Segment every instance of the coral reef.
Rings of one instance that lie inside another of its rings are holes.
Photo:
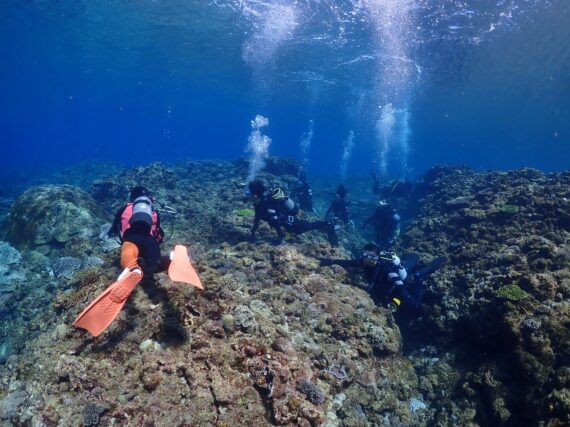
[[[300,379],[297,384],[297,390],[304,394],[309,401],[316,405],[322,405],[325,401],[325,396],[322,390],[317,386],[309,381],[305,379]]]
[[[14,281],[24,279],[23,273],[19,272],[18,267],[21,263],[22,259],[20,252],[13,248],[9,243],[0,241],[0,287],[0,294],[7,291],[3,285],[11,285]]]
[[[94,232],[108,216],[91,197],[90,195],[74,187],[66,185],[48,185],[29,189],[15,201],[5,219],[2,228],[6,240],[19,248],[32,248],[40,249],[47,253],[53,248],[61,248],[73,238],[85,240],[91,237]]]
[[[0,243],[6,271],[21,274],[25,280],[12,280],[7,294],[0,285],[0,419],[14,425],[176,425],[209,426],[249,425],[352,426],[381,425],[522,425],[557,426],[569,423],[570,351],[569,315],[570,281],[570,174],[546,174],[526,169],[510,172],[477,172],[462,168],[435,168],[396,202],[400,212],[407,212],[398,253],[418,253],[424,262],[443,254],[451,261],[427,280],[422,315],[410,318],[373,304],[358,278],[338,266],[319,267],[319,257],[349,258],[364,240],[356,228],[339,229],[341,247],[332,249],[320,232],[288,237],[283,245],[271,246],[272,230],[263,224],[256,245],[248,241],[252,209],[243,199],[248,164],[241,162],[185,162],[171,167],[157,164],[125,170],[88,186],[90,195],[68,187],[33,188],[17,199],[6,219],[10,241],[20,251]],[[106,238],[109,217],[98,210],[112,212],[124,202],[131,186],[147,184],[159,204],[174,206],[178,214],[161,213],[167,239],[163,251],[175,244],[187,244],[206,289],[202,291],[170,280],[165,273],[145,277],[110,328],[96,339],[70,325],[78,313],[120,273],[117,243]],[[271,157],[261,179],[291,189],[299,164]],[[355,194],[354,220],[361,224],[375,206],[372,195],[360,189]],[[66,230],[54,235],[45,230],[56,205],[62,218],[71,218]],[[316,207],[326,206],[329,189],[315,188]],[[24,214],[35,225],[21,223]]]
[[[420,214],[409,223],[400,243],[401,248],[422,254],[446,254],[451,262],[436,274],[427,298],[423,317],[402,328],[402,334],[413,346],[409,350],[420,379],[420,390],[428,397],[438,391],[446,395],[436,399],[434,422],[449,423],[451,413],[462,420],[459,424],[555,426],[569,424],[569,414],[559,410],[558,398],[570,384],[559,376],[570,367],[569,296],[570,258],[567,251],[570,240],[570,173],[546,174],[530,169],[507,172],[477,172],[462,168],[435,168],[424,177]],[[439,360],[438,364],[426,364],[426,348],[431,348],[431,359]]]

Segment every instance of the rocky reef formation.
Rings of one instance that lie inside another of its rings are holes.
[[[11,207],[2,225],[2,231],[4,238],[18,248],[31,248],[47,254],[53,249],[62,248],[68,243],[74,240],[90,240],[94,234],[99,232],[100,224],[111,217],[88,194],[75,187],[64,185],[50,185],[31,188],[21,195]]]
[[[546,175],[530,168],[508,172],[479,172],[458,168],[435,168],[424,178],[425,187],[419,216],[410,222],[400,244],[401,248],[422,254],[446,254],[451,262],[439,273],[425,301],[424,315],[402,331],[414,345],[414,360],[421,376],[420,389],[429,400],[438,399],[440,407],[435,419],[448,424],[457,407],[473,413],[473,421],[481,425],[534,425],[563,426],[570,422],[570,305],[570,173]]]
[[[9,245],[0,246],[15,259],[6,270],[20,269],[26,280],[17,283],[4,311],[0,339],[11,344],[0,364],[0,421],[20,425],[174,425],[178,426],[277,425],[323,426],[478,425],[563,425],[568,422],[569,382],[568,292],[570,283],[568,174],[544,175],[530,169],[507,173],[479,173],[465,169],[439,168],[432,170],[400,202],[420,213],[406,221],[398,252],[420,254],[425,262],[444,253],[450,261],[425,284],[429,288],[420,317],[409,319],[373,304],[359,279],[338,266],[319,267],[319,257],[348,257],[364,240],[356,228],[339,229],[341,248],[332,249],[319,232],[287,237],[287,243],[276,247],[269,244],[273,232],[263,225],[256,244],[246,241],[252,221],[250,207],[243,198],[247,165],[241,162],[187,162],[173,167],[156,164],[122,171],[115,178],[95,181],[84,200],[92,199],[108,213],[122,205],[132,185],[147,184],[159,204],[175,207],[177,215],[162,213],[168,246],[180,243],[190,246],[193,260],[207,289],[203,292],[170,280],[164,273],[145,278],[109,330],[95,340],[69,324],[93,297],[115,280],[119,272],[117,247],[103,238],[108,216],[94,216],[94,233],[79,246],[67,242],[41,254],[37,249],[45,244],[28,237],[17,257]],[[298,165],[273,159],[262,179],[285,188],[293,185]],[[357,226],[374,207],[373,196],[358,193]]]

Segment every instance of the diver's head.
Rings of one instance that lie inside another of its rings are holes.
[[[141,185],[132,188],[129,198],[130,202],[134,202],[137,198],[141,197],[145,197],[152,198],[151,192],[145,187]]]
[[[281,188],[277,187],[278,188],[274,188],[272,192],[272,198],[275,200],[281,200],[285,198],[286,197],[285,194]]]
[[[337,188],[336,193],[339,197],[344,198],[347,194],[348,193],[346,187],[342,184],[340,184]]]
[[[256,180],[249,182],[248,187],[246,191],[246,196],[249,197],[261,197],[265,191],[266,189],[265,185],[264,184],[261,180]]]
[[[366,266],[375,266],[379,259],[380,247],[375,243],[367,243],[363,248],[363,261]]]

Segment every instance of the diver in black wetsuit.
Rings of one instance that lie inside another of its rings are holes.
[[[329,217],[331,215],[335,218],[337,218],[341,221],[346,225],[352,224],[349,215],[350,215],[349,211],[350,201],[348,197],[348,193],[345,186],[341,184],[338,187],[335,196],[330,205],[326,213],[325,217]]]
[[[372,216],[365,221],[363,225],[363,230],[368,224],[372,223],[376,234],[376,241],[382,250],[389,250],[395,242],[400,233],[400,216],[392,206],[384,201],[380,201]]]
[[[306,175],[304,171],[299,172],[299,182],[292,192],[292,196],[298,200],[300,209],[309,212],[315,212],[313,204],[313,195],[311,187],[306,178]]]
[[[410,181],[400,180],[393,180],[388,182],[382,185],[378,176],[373,167],[371,170],[371,174],[373,181],[372,192],[375,194],[387,199],[395,197],[404,197],[410,194],[414,189],[414,183]]]
[[[271,197],[273,199],[276,212],[275,220],[289,232],[295,234],[301,234],[313,230],[320,230],[326,232],[329,243],[333,246],[338,246],[338,240],[334,226],[332,221],[317,220],[312,222],[297,218],[299,207],[287,196],[286,196],[281,188],[274,188]]]
[[[364,250],[361,258],[350,260],[325,258],[320,260],[321,266],[339,265],[344,268],[358,268],[363,270],[368,285],[367,290],[375,302],[380,305],[386,305],[395,310],[400,307],[416,312],[420,306],[424,290],[422,280],[439,268],[446,260],[445,256],[438,258],[413,274],[413,279],[408,279],[408,273],[404,264],[408,264],[409,270],[414,271],[419,257],[415,255],[410,256],[404,263],[395,253],[382,251],[378,245],[371,243],[364,246]]]
[[[310,222],[296,217],[299,209],[291,199],[285,195],[280,188],[275,188],[270,194],[266,189],[265,185],[261,181],[258,180],[250,182],[248,186],[247,195],[253,200],[255,211],[254,223],[251,232],[251,240],[255,240],[255,234],[259,226],[261,221],[265,221],[277,232],[277,238],[271,243],[278,245],[282,243],[284,238],[283,228],[289,232],[296,234],[300,234],[312,230],[322,230],[326,232],[330,243],[334,246],[338,245],[338,241],[334,228],[334,224],[326,221],[318,221]]]
[[[276,209],[275,204],[265,186],[260,180],[256,180],[249,183],[246,191],[246,195],[253,202],[255,213],[254,222],[251,231],[250,240],[255,241],[255,235],[260,225],[261,221],[267,222],[276,232],[278,236],[275,243],[283,241],[284,235],[280,225],[276,217]]]

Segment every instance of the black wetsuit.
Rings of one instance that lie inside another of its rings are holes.
[[[276,208],[279,215],[278,220],[280,225],[284,227],[288,232],[299,235],[312,230],[320,230],[326,232],[330,243],[334,246],[338,246],[338,240],[334,228],[334,224],[324,220],[310,221],[296,218],[300,208],[296,205],[290,209],[287,208],[287,201],[291,202],[289,198],[285,198],[276,202]]]
[[[253,240],[262,220],[266,222],[277,232],[278,239],[282,240],[284,238],[284,234],[281,228],[280,221],[280,215],[278,215],[276,203],[268,195],[264,194],[259,197],[259,201],[254,206],[255,213],[254,222],[251,232],[251,239]]]
[[[279,200],[274,200],[267,195],[263,195],[255,206],[255,213],[254,224],[252,230],[252,239],[253,239],[261,221],[265,221],[277,232],[278,237],[274,243],[281,243],[284,238],[283,228],[287,231],[294,234],[301,234],[313,230],[323,230],[327,232],[332,245],[337,245],[336,235],[333,227],[332,230],[329,222],[321,220],[311,222],[297,218],[296,216],[299,210],[298,206],[294,205],[291,209],[287,208],[287,202],[291,200],[287,198]]]
[[[376,235],[376,241],[382,250],[388,250],[393,244],[395,240],[399,235],[400,229],[400,217],[396,212],[394,208],[389,205],[383,205],[377,207],[373,215],[364,222],[363,227],[364,228],[370,223],[372,223],[374,227]]]
[[[342,197],[337,194],[331,203],[329,208],[325,216],[327,217],[331,214],[342,221],[346,224],[350,223],[349,212],[349,208],[350,202],[348,197]]]
[[[164,232],[160,225],[160,220],[157,212],[157,236],[153,236],[150,232],[150,226],[143,222],[135,222],[125,231],[121,238],[121,231],[122,215],[127,206],[123,206],[116,214],[113,222],[108,234],[109,238],[118,235],[122,242],[130,242],[136,245],[139,250],[139,265],[143,270],[144,273],[150,274],[165,271],[170,264],[170,257],[161,255],[160,245],[164,236]]]
[[[421,278],[417,275],[408,280],[402,279],[402,269],[405,277],[408,274],[401,264],[399,266],[390,261],[382,260],[382,259],[372,266],[365,264],[364,257],[352,260],[334,259],[327,259],[321,260],[322,265],[330,265],[335,264],[345,268],[357,268],[362,270],[368,285],[367,290],[376,303],[382,305],[391,302],[396,297],[401,303],[402,307],[414,310],[417,310],[420,306],[423,293],[423,286],[421,282]]]

